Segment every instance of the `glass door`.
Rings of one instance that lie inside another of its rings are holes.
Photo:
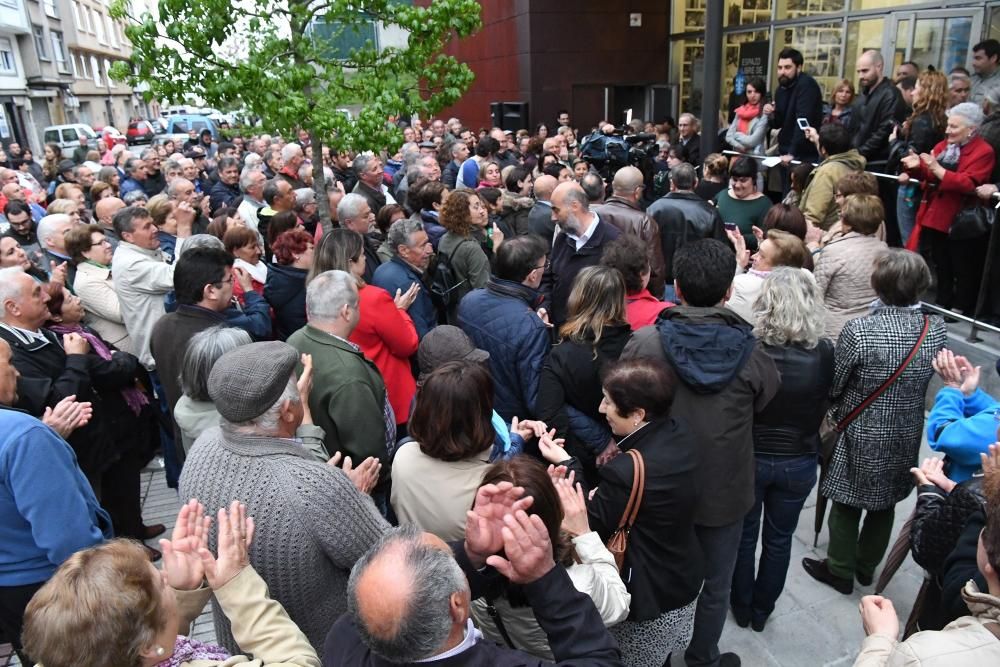
[[[929,65],[946,74],[957,65],[969,69],[971,65],[971,46],[979,41],[984,19],[982,7],[972,7],[959,10],[928,12],[898,12],[891,15],[891,23],[885,33],[883,53],[892,55],[892,63],[887,63],[886,72],[890,77],[896,66],[904,61],[914,61],[924,71]]]

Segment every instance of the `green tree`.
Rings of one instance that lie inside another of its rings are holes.
[[[334,150],[395,150],[402,141],[401,131],[386,122],[389,117],[411,112],[426,117],[457,101],[474,79],[471,69],[441,51],[449,40],[468,36],[480,28],[480,4],[475,0],[433,0],[424,8],[399,0],[159,0],[157,19],[150,15],[132,16],[129,0],[114,0],[110,14],[130,22],[125,31],[134,49],[130,61],[116,64],[112,76],[131,85],[146,84],[145,96],[170,103],[185,101],[191,94],[218,108],[241,107],[261,119],[264,128],[292,138],[299,127],[308,130],[313,148],[314,184],[323,226],[329,226],[329,211],[321,157],[323,144]],[[379,49],[369,40],[360,41],[373,20],[409,31],[407,46]],[[361,104],[361,111],[352,118],[336,110],[348,104]],[[359,46],[345,50],[341,44],[353,41]],[[324,29],[322,34],[314,29],[318,22]]]

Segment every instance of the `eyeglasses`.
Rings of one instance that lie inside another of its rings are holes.
[[[234,278],[231,274],[228,279],[225,279],[214,284],[218,287],[219,288],[220,288],[224,285],[232,285],[234,281]]]
[[[99,241],[91,243],[91,247],[98,247],[106,245],[111,245],[110,240],[109,242],[106,238]]]
[[[537,266],[532,270],[547,270],[550,266],[550,262],[547,258],[541,266]]]

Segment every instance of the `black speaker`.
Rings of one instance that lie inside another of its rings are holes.
[[[528,126],[528,102],[494,102],[490,104],[490,108],[493,125],[504,130],[508,130],[515,132],[520,129],[530,129]]]

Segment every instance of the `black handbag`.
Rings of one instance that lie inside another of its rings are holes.
[[[948,233],[950,240],[961,241],[978,239],[988,234],[993,223],[992,210],[982,204],[973,204],[962,209],[954,219]]]

